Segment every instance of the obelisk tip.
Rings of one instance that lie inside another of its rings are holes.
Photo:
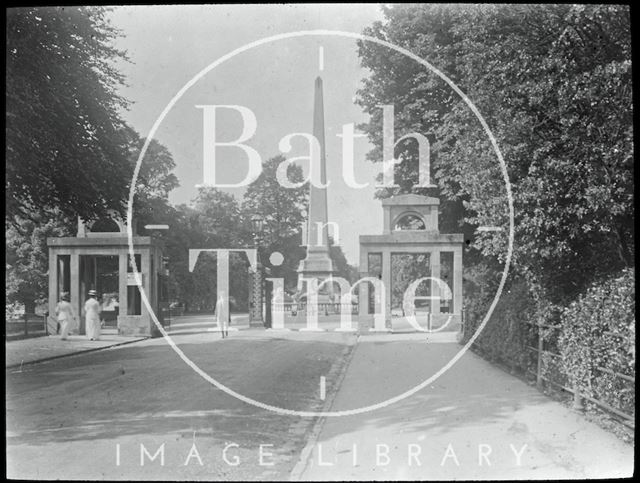
[[[316,85],[321,85],[322,83],[322,78],[319,76],[318,76],[315,81]]]

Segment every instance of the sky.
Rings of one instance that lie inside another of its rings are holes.
[[[182,185],[171,193],[170,200],[173,204],[189,203],[197,193],[196,185],[203,183],[203,110],[198,105],[232,105],[248,107],[256,116],[255,134],[245,142],[265,160],[281,153],[279,143],[284,136],[298,132],[312,133],[314,82],[318,74],[323,78],[328,187],[329,220],[337,223],[340,228],[340,244],[350,263],[358,264],[358,235],[377,234],[382,231],[382,209],[379,201],[374,199],[374,180],[381,167],[364,159],[371,146],[365,138],[356,139],[354,151],[356,179],[359,183],[369,182],[368,188],[356,189],[345,186],[342,175],[342,140],[335,135],[341,132],[343,124],[364,122],[368,118],[354,102],[356,92],[367,73],[360,65],[355,40],[317,35],[279,40],[258,46],[234,56],[207,73],[190,87],[162,120],[154,137],[171,151],[176,164],[175,173]],[[361,33],[363,28],[383,18],[378,5],[229,5],[116,7],[110,15],[112,25],[122,32],[115,46],[126,50],[131,62],[118,64],[128,83],[120,93],[133,103],[124,114],[125,120],[145,137],[169,102],[197,74],[221,57],[245,45],[274,35],[304,30],[325,29]],[[221,183],[239,183],[246,177],[248,164],[245,153],[237,147],[220,147],[216,152],[216,174]],[[215,134],[218,141],[231,141],[239,138],[244,126],[240,113],[231,109],[218,110]],[[303,139],[296,139],[287,157],[303,156],[307,148]],[[226,189],[240,199],[245,188]]]

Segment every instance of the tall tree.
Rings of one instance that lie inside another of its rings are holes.
[[[301,227],[305,220],[308,196],[308,184],[294,189],[282,187],[277,179],[276,172],[278,167],[286,158],[280,155],[267,160],[263,165],[263,170],[259,178],[249,186],[244,196],[242,207],[243,216],[248,222],[255,214],[264,220],[264,226],[263,233],[259,234],[262,244],[260,251],[261,258],[268,267],[270,254],[277,250],[284,255],[285,259],[281,267],[274,267],[274,275],[285,278],[285,283],[289,289],[295,288],[297,277],[297,270],[300,260],[305,256],[305,250],[301,246]],[[303,173],[301,167],[290,164],[287,168],[287,176],[292,183],[300,183],[303,179]]]
[[[170,299],[185,303],[188,311],[212,311],[215,307],[217,287],[217,266],[215,257],[205,253],[201,254],[192,272],[189,271],[189,249],[200,248],[238,248],[248,245],[247,240],[248,231],[245,227],[238,202],[232,195],[211,187],[202,187],[191,206],[181,205],[176,207],[169,231],[166,235],[170,274]],[[246,310],[248,303],[248,295],[249,285],[247,260],[236,254],[231,254],[229,287],[231,299],[232,310]]]
[[[514,196],[516,234],[513,266],[556,302],[573,296],[596,277],[633,264],[633,167],[630,23],[628,7],[596,5],[583,6],[561,5],[535,6],[503,5],[461,6],[416,4],[384,7],[386,21],[376,23],[365,32],[402,46],[438,67],[468,95],[491,127],[505,158]],[[503,232],[487,232],[475,235],[473,247],[483,255],[505,260],[508,222],[506,195],[500,166],[482,126],[459,97],[443,81],[422,66],[375,44],[360,42],[362,64],[372,72],[359,95],[359,102],[372,117],[365,127],[375,148],[369,158],[380,159],[382,130],[379,104],[394,104],[396,137],[414,131],[431,134],[434,139],[434,176],[441,196],[464,207],[464,221],[472,227],[491,225],[504,227]],[[410,141],[397,148],[404,164],[396,172],[405,193],[417,179],[416,147]]]
[[[60,209],[49,209],[45,208],[32,209],[28,217],[15,215],[7,230],[7,257],[6,272],[7,298],[10,303],[24,304],[26,312],[32,312],[35,304],[46,299],[47,295],[48,269],[48,251],[46,243],[47,237],[66,236],[74,236],[77,228],[77,216],[70,216]],[[176,215],[175,210],[168,202],[168,193],[178,185],[177,179],[171,171],[175,165],[169,150],[154,140],[151,144],[141,168],[134,204],[134,219],[139,227],[149,223],[167,223],[171,226]],[[126,126],[131,167],[136,163],[142,141],[134,130]],[[174,256],[173,248],[170,244],[167,249]]]
[[[168,199],[171,191],[179,186],[179,182],[173,171],[175,164],[172,153],[163,145],[153,138],[150,143],[140,166],[135,186],[133,209],[133,218],[139,233],[144,233],[144,225],[149,224],[171,224],[176,214]],[[146,140],[140,137],[135,130],[127,126],[125,130],[129,155],[129,159],[132,169],[136,165],[140,152]]]
[[[244,221],[240,206],[234,195],[210,187],[199,188],[198,194],[194,201],[195,216],[203,237],[203,241],[206,247],[219,248],[229,248],[242,246],[244,234]]]
[[[353,283],[358,280],[358,271],[354,266],[350,265],[340,245],[334,244],[333,237],[329,236],[330,254],[330,258],[332,259],[334,272],[335,276],[344,278],[351,283]]]
[[[50,212],[35,212],[30,219],[19,219],[15,224],[8,226],[6,234],[6,294],[8,303],[23,305],[26,313],[33,313],[37,304],[46,301],[48,294],[48,250],[46,242],[47,237],[71,236],[76,225],[76,220],[65,218],[58,209]]]
[[[70,218],[80,214],[87,221],[105,215],[110,208],[123,214],[131,170],[127,155],[127,142],[119,110],[128,104],[116,91],[123,82],[121,74],[114,68],[114,60],[126,58],[124,53],[114,48],[112,42],[118,32],[108,23],[103,7],[30,7],[7,9],[6,118],[6,219],[13,222],[15,216],[27,218],[40,209],[58,209]]]

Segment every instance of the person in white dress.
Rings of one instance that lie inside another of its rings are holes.
[[[96,297],[98,293],[94,290],[90,290],[88,293],[89,297],[84,306],[86,327],[86,335],[91,340],[99,340],[101,328],[100,314],[101,310],[100,305]]]
[[[67,340],[69,333],[75,326],[75,316],[72,305],[69,302],[69,295],[66,291],[61,294],[61,299],[56,306],[56,313],[61,332],[60,336],[61,340]]]
[[[221,334],[224,339],[228,334],[228,330],[230,319],[229,307],[228,302],[225,291],[221,290],[214,310],[216,316],[218,327],[220,328]]]

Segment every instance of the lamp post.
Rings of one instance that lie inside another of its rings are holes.
[[[256,269],[253,275],[251,294],[252,303],[250,309],[250,327],[264,327],[264,322],[262,310],[263,300],[263,268],[260,259],[259,247],[262,233],[264,226],[264,220],[260,215],[256,214],[251,217],[251,225],[254,244],[256,248]]]

